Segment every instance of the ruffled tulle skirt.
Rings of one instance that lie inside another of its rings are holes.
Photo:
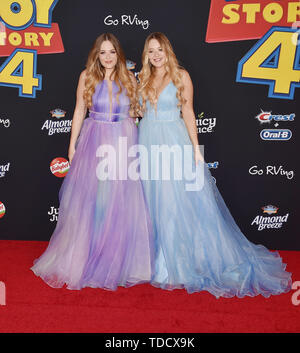
[[[76,151],[70,168],[62,184],[59,194],[59,213],[56,227],[45,252],[34,263],[32,271],[49,285],[56,288],[61,287],[66,284],[68,289],[80,289],[84,287],[96,287],[113,290],[120,286],[126,287],[149,281],[153,271],[153,244],[151,222],[146,206],[141,180],[133,180],[126,178],[127,164],[133,161],[126,157],[128,148],[137,143],[137,129],[133,119],[129,118],[116,122],[108,122],[98,121],[92,118],[87,118],[84,122],[77,142]],[[115,158],[120,161],[114,171],[111,167]],[[104,179],[107,174],[111,174],[109,178],[116,176],[115,180]],[[101,150],[98,146],[108,146],[106,150]],[[120,136],[123,140],[123,145],[120,145]],[[100,162],[106,160],[103,167]],[[120,178],[116,173],[123,174]]]
[[[143,118],[139,124],[139,143],[145,147],[150,152],[152,146],[152,156],[141,154],[141,169],[149,171],[143,175],[143,185],[153,224],[155,239],[155,271],[152,278],[152,284],[163,289],[185,288],[189,293],[200,291],[208,291],[216,297],[239,297],[261,295],[265,297],[289,291],[291,287],[291,274],[285,271],[286,266],[277,252],[272,252],[262,245],[256,245],[252,243],[244,236],[231,215],[211,175],[206,163],[199,163],[196,169],[193,159],[193,152],[187,156],[188,164],[193,164],[192,172],[200,175],[199,190],[193,191],[187,191],[187,185],[192,183],[186,180],[193,175],[187,172],[187,178],[180,180],[172,176],[181,164],[171,164],[171,180],[163,180],[161,175],[156,180],[146,179],[147,176],[159,175],[158,169],[163,170],[163,163],[159,162],[158,152],[154,150],[152,145],[179,146],[184,150],[184,145],[192,146],[183,120],[165,121]]]

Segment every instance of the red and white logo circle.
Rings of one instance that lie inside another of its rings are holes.
[[[70,166],[68,160],[65,160],[67,159],[60,157],[56,157],[58,158],[53,159],[50,164],[50,169],[52,173],[53,174],[58,177],[65,177],[68,171]]]
[[[0,218],[2,218],[4,216],[5,212],[5,207],[3,203],[1,201],[0,203]]]

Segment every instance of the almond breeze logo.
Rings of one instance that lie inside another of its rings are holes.
[[[278,207],[272,205],[268,205],[261,208],[264,214],[265,212],[268,216],[258,215],[255,217],[251,224],[252,225],[257,226],[258,231],[264,230],[265,229],[273,228],[280,229],[285,222],[286,224],[289,214],[288,212],[287,214],[282,216],[278,215],[274,216],[269,216],[271,215],[276,214],[278,210]]]
[[[65,117],[66,113],[67,112],[59,108],[57,108],[51,111],[50,112],[53,118],[54,117],[58,118]]]
[[[260,111],[262,112],[255,117],[258,120],[262,126],[264,124],[269,124],[269,126],[272,122],[275,128],[270,128],[264,129],[260,132],[260,136],[262,140],[269,141],[286,141],[291,139],[292,135],[292,133],[290,129],[281,129],[277,128],[279,125],[279,123],[288,122],[294,121],[295,115],[294,113],[282,115],[277,115],[270,113],[272,112],[268,112]]]
[[[5,177],[6,173],[9,172],[10,164],[10,162],[6,163],[8,164],[0,165],[0,178]]]
[[[134,70],[136,66],[136,63],[129,59],[126,59],[126,66],[128,70]]]
[[[56,120],[53,120],[49,119],[45,121],[41,129],[42,130],[47,130],[48,132],[48,136],[61,133],[67,133],[71,132],[72,120],[61,120],[61,118],[65,117],[66,113],[67,112],[61,109],[57,108],[55,109],[50,111],[52,118],[56,118]]]

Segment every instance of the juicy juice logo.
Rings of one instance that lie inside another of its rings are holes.
[[[204,112],[201,112],[201,113],[197,115],[196,121],[197,131],[199,133],[211,133],[215,127],[216,125],[216,118],[210,117],[205,117]]]
[[[54,206],[51,206],[50,210],[48,212],[49,217],[50,216],[49,220],[51,221],[49,222],[54,222],[58,220],[58,212],[59,208],[55,208]]]
[[[50,169],[52,173],[53,174],[58,177],[64,177],[67,173],[69,169],[70,166],[68,161],[64,158],[60,157],[56,157],[58,158],[53,159],[50,164]]]
[[[42,86],[42,75],[37,73],[37,54],[57,53],[64,52],[64,49],[59,28],[57,23],[52,23],[52,11],[59,0],[1,0],[0,5],[0,57],[8,57],[0,67],[0,85],[3,86],[18,88],[20,97],[36,98],[36,90],[41,90]]]

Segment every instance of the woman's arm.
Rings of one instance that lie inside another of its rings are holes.
[[[186,101],[182,107],[182,114],[184,121],[194,149],[195,159],[196,165],[200,161],[205,162],[199,148],[198,142],[196,122],[193,106],[193,85],[190,76],[187,71],[181,69],[182,77],[182,82],[184,86],[183,97]]]
[[[83,93],[85,88],[85,84],[86,72],[85,70],[80,74],[76,95],[76,104],[73,116],[70,141],[68,155],[70,165],[71,164],[75,151],[75,145],[80,132],[83,121],[87,111],[87,108],[83,99]]]

